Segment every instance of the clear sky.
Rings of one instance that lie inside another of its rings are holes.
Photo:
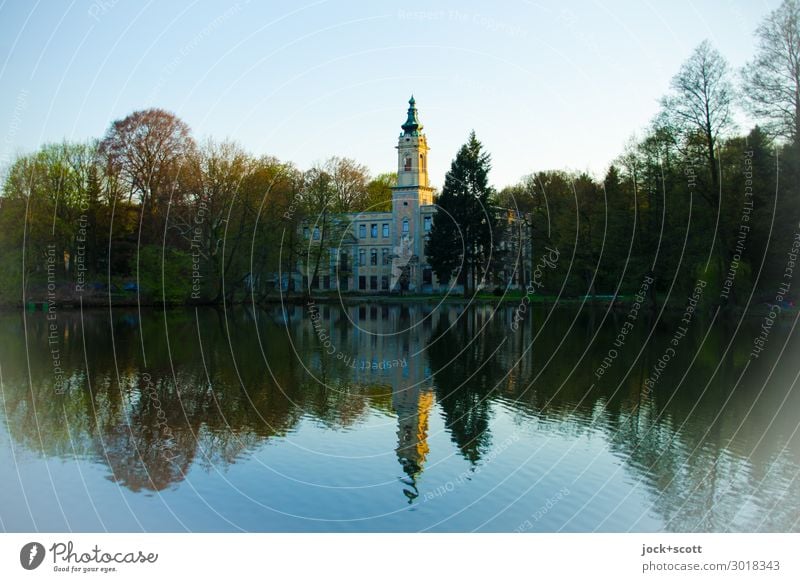
[[[375,173],[395,170],[395,146],[410,94],[414,93],[431,149],[430,165],[434,185],[440,186],[454,154],[473,128],[493,157],[492,183],[500,188],[535,170],[562,168],[602,173],[633,133],[648,125],[675,72],[697,44],[708,37],[736,70],[753,56],[755,27],[780,0],[702,0],[498,1],[244,1],[237,2],[98,0],[50,1],[0,0],[0,164],[47,141],[101,137],[110,122],[135,110],[155,106],[173,111],[191,126],[196,137],[232,137],[250,151],[293,161],[302,169],[333,155],[353,157]]]

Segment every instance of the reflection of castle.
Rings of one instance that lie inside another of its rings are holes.
[[[409,479],[406,483],[413,489],[403,489],[410,502],[418,496],[416,484],[417,477],[421,474],[429,449],[427,441],[429,415],[434,403],[434,393],[429,390],[421,390],[419,386],[411,386],[393,392],[393,406],[398,418],[398,443],[396,451],[400,463]]]
[[[385,388],[386,407],[397,415],[397,440],[396,455],[408,480],[403,481],[410,487],[403,490],[410,500],[417,496],[416,481],[422,471],[429,449],[427,441],[429,416],[435,401],[431,373],[426,352],[428,338],[442,316],[442,311],[427,305],[386,305],[376,304],[345,307],[323,305],[314,305],[314,321],[303,320],[299,315],[302,308],[298,306],[284,308],[291,313],[289,319],[304,323],[301,333],[293,333],[295,348],[309,370],[318,380],[324,381],[326,366],[336,366],[336,378],[349,377],[373,397],[377,396],[375,388]]]

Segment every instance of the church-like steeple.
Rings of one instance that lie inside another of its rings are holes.
[[[428,183],[427,164],[427,157],[428,149],[427,142],[422,125],[419,120],[415,99],[412,94],[410,99],[406,122],[401,126],[403,130],[398,139],[398,156],[397,187],[404,188],[414,187],[423,189],[419,193],[421,204],[430,204],[432,200]]]
[[[407,114],[407,120],[401,127],[404,131],[404,135],[410,135],[417,136],[423,127],[419,120],[414,97],[412,95],[409,101],[409,106]]]

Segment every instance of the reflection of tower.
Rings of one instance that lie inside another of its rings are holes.
[[[396,452],[401,465],[409,480],[404,482],[413,489],[403,489],[410,502],[418,496],[416,481],[421,472],[429,450],[427,439],[429,417],[434,401],[433,391],[421,390],[419,386],[408,386],[393,390],[393,406],[398,417],[398,443]]]

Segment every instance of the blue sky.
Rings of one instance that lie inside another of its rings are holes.
[[[192,127],[195,137],[232,137],[253,153],[274,155],[305,168],[332,155],[353,157],[375,173],[395,170],[395,145],[410,94],[414,92],[431,149],[430,168],[434,184],[439,187],[455,153],[472,128],[493,156],[492,182],[500,188],[535,170],[562,168],[602,173],[633,133],[648,125],[675,72],[697,44],[708,37],[736,70],[753,56],[753,32],[761,19],[779,4],[779,0],[627,1],[378,2],[346,1],[135,2],[131,0],[48,2],[0,0],[0,164],[45,142],[102,136],[110,122],[135,110],[155,106],[174,111]]]

